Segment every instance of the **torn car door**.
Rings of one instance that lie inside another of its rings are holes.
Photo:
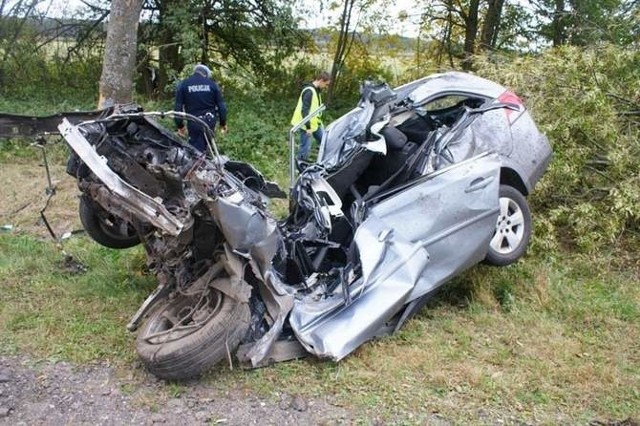
[[[485,153],[437,171],[410,183],[410,187],[406,189],[399,188],[401,192],[384,200],[370,209],[369,217],[374,216],[385,222],[394,233],[425,248],[429,254],[430,260],[428,267],[420,276],[409,297],[409,301],[421,296],[436,288],[458,273],[479,262],[485,257],[495,225],[499,210],[499,187],[500,161],[497,155]]]
[[[500,162],[496,154],[484,154],[419,178],[374,199],[355,235],[362,268],[362,276],[350,284],[349,295],[341,294],[333,297],[319,298],[313,294],[296,300],[290,319],[291,326],[299,340],[307,350],[319,356],[339,360],[376,334],[406,303],[433,290],[461,271],[475,264],[485,256],[495,225],[499,207],[498,199]]]

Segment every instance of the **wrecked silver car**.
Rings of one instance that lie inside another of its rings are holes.
[[[467,74],[454,72],[430,76],[394,89],[384,84],[364,84],[358,106],[328,126],[315,163],[303,166],[290,190],[290,215],[278,221],[268,211],[268,198],[286,196],[276,185],[268,182],[251,165],[221,157],[211,136],[210,155],[201,154],[155,122],[153,117],[180,113],[148,113],[121,107],[100,118],[75,124],[65,120],[58,128],[73,151],[66,170],[77,179],[81,195],[80,216],[88,234],[100,243],[117,249],[142,244],[147,253],[149,270],[158,278],[158,286],[128,324],[129,330],[137,330],[136,350],[149,371],[164,379],[183,379],[196,376],[226,358],[256,367],[309,354],[339,360],[370,339],[398,330],[422,306],[433,291],[456,275],[482,260],[495,265],[508,265],[524,255],[531,232],[531,217],[526,198],[546,169],[551,156],[550,147],[518,97],[498,84]]]

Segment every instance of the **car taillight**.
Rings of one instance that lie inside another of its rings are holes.
[[[497,100],[503,103],[507,103],[514,104],[520,106],[524,106],[524,104],[522,100],[516,94],[511,91],[505,91]]]
[[[510,124],[512,124],[525,110],[524,104],[521,98],[518,97],[514,92],[510,91],[506,91],[496,99],[501,103],[514,105],[518,107],[518,111],[508,108],[504,108],[505,113]]]

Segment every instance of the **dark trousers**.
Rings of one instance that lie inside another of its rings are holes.
[[[189,137],[189,143],[197,149],[202,152],[207,152],[207,140],[205,137],[205,130],[202,124],[198,122],[189,121],[187,125]],[[216,120],[215,114],[210,113],[202,115],[198,117],[203,120],[211,131],[212,134],[215,128]]]

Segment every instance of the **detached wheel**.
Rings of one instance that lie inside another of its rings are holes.
[[[141,359],[151,373],[160,378],[170,380],[184,380],[201,374],[233,353],[248,330],[250,321],[250,309],[248,304],[239,302],[212,288],[208,288],[201,292],[191,295],[178,294],[162,303],[155,309],[139,331],[136,341],[136,350]]]
[[[507,185],[500,185],[499,198],[500,210],[496,225],[496,230],[490,242],[490,247],[484,262],[498,266],[505,266],[515,262],[524,255],[527,249],[531,234],[532,224],[531,215],[529,207],[525,197],[516,189]]]
[[[93,240],[102,245],[110,248],[119,249],[129,248],[138,245],[140,241],[139,237],[132,226],[124,220],[108,212],[85,195],[80,197],[79,214],[81,222],[86,232]]]

